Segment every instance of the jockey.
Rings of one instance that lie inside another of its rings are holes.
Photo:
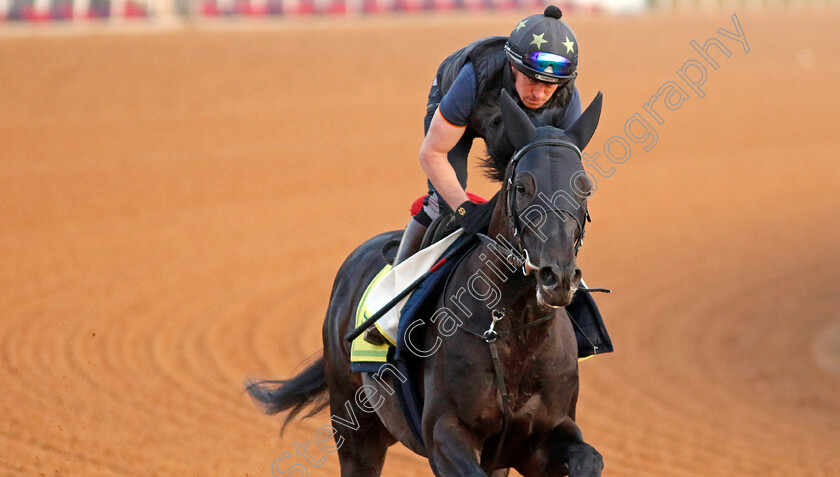
[[[452,54],[440,65],[430,90],[425,121],[425,136],[419,155],[421,165],[428,178],[429,194],[421,211],[409,221],[395,258],[395,265],[418,250],[427,227],[443,212],[455,210],[457,223],[468,232],[476,232],[488,227],[495,201],[482,205],[470,201],[466,193],[468,155],[475,137],[486,138],[500,127],[499,121],[487,121],[488,117],[500,114],[499,98],[502,89],[506,89],[530,117],[548,109],[559,111],[561,119],[557,127],[565,129],[581,115],[581,99],[573,83],[577,74],[578,46],[574,33],[562,19],[562,13],[557,6],[547,6],[543,14],[532,15],[520,21],[508,37],[490,37],[476,41]]]
[[[520,21],[508,37],[490,37],[479,40],[455,52],[442,62],[430,89],[424,125],[426,134],[419,153],[420,163],[428,179],[429,194],[423,202],[423,208],[411,219],[406,227],[393,263],[397,265],[417,251],[430,224],[443,213],[454,209],[457,224],[469,234],[487,229],[496,201],[480,204],[470,201],[466,193],[468,155],[475,138],[498,137],[500,122],[487,120],[500,114],[500,93],[504,88],[530,117],[547,110],[554,110],[561,119],[555,126],[562,129],[569,128],[582,113],[580,96],[574,85],[578,61],[578,45],[574,33],[562,19],[562,11],[554,5],[547,7],[543,14],[532,15]],[[363,339],[378,346],[387,342],[375,327],[369,327]]]

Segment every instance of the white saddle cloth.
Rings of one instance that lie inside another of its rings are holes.
[[[370,292],[366,300],[366,305],[371,314],[379,310],[418,278],[429,270],[438,261],[449,246],[463,233],[463,229],[459,229],[447,237],[419,251],[393,268],[382,279]],[[401,312],[411,295],[408,295],[376,322],[375,326],[380,332],[392,345],[396,345],[396,340]]]

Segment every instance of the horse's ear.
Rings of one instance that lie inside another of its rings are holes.
[[[600,90],[594,99],[578,119],[565,131],[566,135],[570,137],[572,141],[579,149],[583,150],[589,142],[595,131],[598,125],[602,107],[602,94]]]
[[[501,104],[502,118],[506,134],[515,150],[519,150],[531,141],[536,133],[536,128],[526,114],[519,107],[506,90],[502,89],[500,101]]]

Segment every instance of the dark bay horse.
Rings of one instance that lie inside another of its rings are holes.
[[[575,260],[588,216],[587,199],[593,188],[582,168],[581,153],[596,129],[602,107],[600,93],[573,126],[564,131],[548,125],[537,128],[505,92],[501,97],[503,129],[516,154],[496,169],[502,184],[487,235],[457,264],[436,304],[437,312],[418,333],[411,336],[414,348],[424,351],[419,380],[423,399],[422,441],[412,434],[393,393],[399,375],[386,365],[375,375],[350,373],[350,345],[343,338],[354,326],[354,314],[367,284],[385,265],[380,252],[385,243],[399,237],[399,232],[386,233],[366,241],[349,256],[336,276],[323,330],[324,355],[292,380],[251,382],[247,390],[266,413],[287,412],[286,423],[309,407],[311,416],[329,405],[332,417],[332,430],[343,476],[380,476],[388,447],[398,441],[427,458],[436,476],[504,476],[512,467],[525,476],[597,477],[604,466],[600,454],[584,440],[575,420],[578,389],[577,345],[574,330],[564,308],[570,303],[582,277]]]

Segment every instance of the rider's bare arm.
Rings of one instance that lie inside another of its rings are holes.
[[[447,154],[458,142],[464,134],[465,127],[457,127],[447,122],[437,110],[434,115],[425,138],[421,146],[419,155],[421,166],[425,173],[440,195],[453,210],[469,199],[458,181],[455,171],[448,161]]]

